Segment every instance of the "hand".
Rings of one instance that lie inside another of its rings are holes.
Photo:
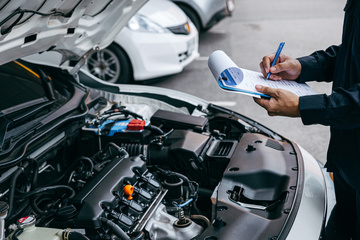
[[[271,72],[269,79],[274,80],[280,80],[284,79],[289,80],[295,80],[300,76],[301,70],[301,66],[300,62],[296,59],[285,55],[284,54],[280,54],[278,61],[274,66],[270,68],[272,62],[275,56],[275,53],[267,56],[263,57],[262,61],[260,64],[261,71],[265,78],[269,71]]]
[[[256,90],[267,95],[271,97],[270,99],[258,98],[254,98],[255,102],[267,110],[269,116],[281,116],[296,117],[300,117],[299,104],[299,97],[293,93],[289,91],[281,89],[276,89],[259,85],[256,85]]]

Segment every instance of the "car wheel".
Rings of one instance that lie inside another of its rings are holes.
[[[193,23],[199,32],[203,30],[201,22],[199,17],[195,11],[191,8],[186,5],[181,4],[177,4],[190,19]]]
[[[87,70],[93,75],[107,82],[112,83],[127,83],[131,82],[133,78],[132,73],[132,68],[131,63],[127,55],[124,50],[114,43],[106,48],[92,54],[89,58],[87,62]]]

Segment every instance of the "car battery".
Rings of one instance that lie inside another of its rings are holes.
[[[151,123],[148,121],[137,119],[113,120],[109,119],[104,121],[99,124],[92,124],[82,129],[85,133],[96,134],[94,135],[100,136],[104,138],[116,139],[120,139],[124,141],[133,142],[141,142],[145,137],[149,136],[151,132],[145,128]]]

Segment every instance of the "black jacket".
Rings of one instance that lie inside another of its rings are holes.
[[[342,43],[338,46],[332,46],[324,51],[319,51],[315,52],[309,56],[298,59],[302,66],[302,71],[300,77],[299,82],[313,81],[322,81],[333,82],[333,92],[329,95],[322,94],[300,97],[299,102],[300,113],[302,120],[305,125],[314,124],[319,124],[330,126],[331,134],[327,158],[328,160],[326,166],[329,171],[338,171],[342,172],[354,188],[360,189],[360,0],[348,0],[345,10],[345,15],[343,29]]]

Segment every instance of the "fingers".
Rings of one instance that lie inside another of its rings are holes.
[[[260,98],[253,100],[267,111],[269,116],[277,116],[300,117],[299,104],[299,97],[295,94],[289,91],[281,89],[276,89],[259,85],[256,85],[256,90],[271,97],[270,99],[266,99]]]
[[[284,64],[285,63],[279,63],[270,68],[271,75],[270,75],[269,79],[278,81],[283,79],[282,78],[280,75],[276,75],[283,72],[285,67]]]
[[[276,71],[276,66],[275,64],[272,68],[271,66],[272,62],[275,57],[275,53],[268,55],[263,57],[262,62],[260,62],[260,66],[261,72],[265,78],[269,72],[274,73],[276,73],[273,71]],[[269,78],[269,79],[277,81],[277,80],[281,80],[282,78],[281,76],[273,74],[271,74]],[[279,57],[278,62],[281,61]],[[282,71],[278,71],[276,72],[280,72]]]
[[[269,99],[259,98],[253,98],[256,103],[260,106],[264,108],[267,112],[269,116],[277,116],[277,114],[272,112],[271,109],[271,104]]]
[[[275,74],[283,72],[287,70],[289,66],[288,62],[285,60],[287,60],[287,56],[280,54],[279,58],[277,62],[274,66],[270,67],[270,71],[272,74],[270,79],[275,80],[280,80],[282,79],[281,76]]]
[[[262,107],[266,109],[267,111],[267,106],[269,101],[268,99],[258,98],[254,98],[254,101]]]
[[[268,79],[276,81],[282,80],[282,77],[279,75],[278,75],[272,71],[270,69],[271,74],[272,73],[269,77]]]
[[[269,79],[277,81],[278,80],[286,79],[289,80],[295,80],[300,76],[301,72],[301,68],[302,68],[300,63],[297,59],[293,58],[290,57],[283,54],[280,54],[279,61],[272,67],[270,67],[273,60],[275,56],[274,54],[270,54],[270,55],[263,57],[263,59],[261,63],[260,64],[261,71],[264,77],[266,77],[269,71],[271,72]]]
[[[275,54],[269,54],[271,55],[264,56],[261,63],[260,64],[261,71],[264,76],[266,76],[270,69],[271,63],[273,60],[275,56]]]
[[[255,87],[258,92],[262,93],[271,97],[276,97],[277,94],[276,93],[277,90],[273,88],[268,87],[260,85],[256,85]]]
[[[267,74],[265,68],[263,61],[261,62],[259,63],[261,64],[259,64],[261,72],[264,77],[266,77]]]

